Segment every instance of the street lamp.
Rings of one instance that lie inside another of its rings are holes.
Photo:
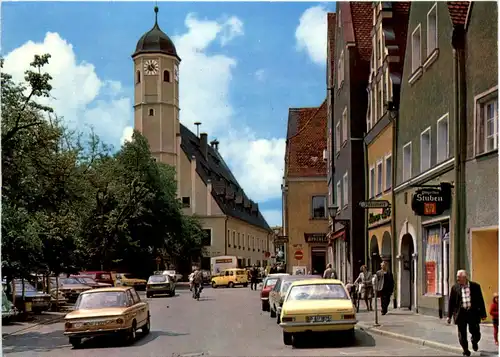
[[[336,217],[338,214],[339,207],[335,206],[329,206],[328,208],[328,212],[331,219],[332,217],[333,223],[333,224],[338,223],[342,224],[343,226],[347,228],[349,226],[350,222],[350,220],[346,219],[337,219]]]
[[[336,206],[329,206],[328,208],[328,212],[331,219],[332,217],[332,219],[336,217],[338,211],[338,207]]]

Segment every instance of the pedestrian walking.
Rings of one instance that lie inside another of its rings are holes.
[[[323,274],[323,278],[326,279],[337,279],[337,275],[336,271],[332,268],[332,264],[330,263],[329,263]]]
[[[193,298],[198,299],[203,289],[203,275],[200,269],[201,268],[196,267],[194,271],[193,278]]]
[[[372,279],[373,279],[372,273],[367,269],[366,265],[363,265],[360,270],[360,274],[353,284],[358,284],[359,288],[356,290],[359,295],[358,300],[360,298],[364,299],[366,305],[367,311],[372,311],[373,287]]]
[[[498,346],[498,326],[499,322],[498,317],[498,294],[494,292],[493,299],[493,300],[490,306],[490,310],[489,312],[492,318],[493,325],[494,329],[494,340],[496,345]]]
[[[254,264],[250,272],[251,276],[251,290],[257,290],[257,283],[259,274],[259,270],[257,268],[255,264]]]
[[[388,264],[385,260],[381,264],[381,269],[376,272],[377,282],[377,287],[376,285],[377,293],[381,299],[381,314],[386,315],[388,311],[388,307],[390,302],[391,296],[393,294],[394,286],[394,279],[392,273],[388,269]]]
[[[457,326],[459,343],[462,347],[464,357],[472,355],[468,347],[467,325],[471,336],[471,341],[473,350],[478,352],[478,344],[481,338],[480,327],[480,321],[487,318],[483,295],[479,284],[469,280],[466,270],[459,270],[457,273],[457,283],[451,289],[449,297],[448,316],[447,323],[451,323],[452,316],[454,321]]]

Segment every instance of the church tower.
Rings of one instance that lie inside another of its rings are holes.
[[[142,36],[137,43],[136,49],[132,56],[134,64],[134,123],[135,129],[141,132],[148,140],[152,153],[156,160],[176,167],[176,171],[180,172],[180,144],[179,101],[179,72],[178,67],[181,60],[172,41],[160,28],[158,24],[158,7],[154,7],[155,21],[153,28]],[[178,176],[176,181],[181,182]]]

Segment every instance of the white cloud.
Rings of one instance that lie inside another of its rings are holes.
[[[257,80],[260,81],[264,81],[265,77],[265,71],[264,69],[260,69],[258,70],[254,73],[254,74]]]
[[[51,94],[53,98],[39,98],[38,101],[51,106],[60,117],[61,115],[70,127],[82,129],[89,126],[94,127],[96,132],[106,141],[112,143],[118,143],[122,131],[130,121],[132,116],[131,108],[132,104],[130,98],[123,96],[121,83],[116,81],[108,81],[98,77],[92,64],[77,60],[72,45],[67,42],[57,33],[48,32],[42,42],[28,41],[5,56],[4,70],[13,76],[14,80],[19,82],[24,81],[24,73],[28,68],[35,54],[49,53],[51,57],[48,65],[43,69],[53,77],[51,81],[53,88]],[[98,96],[102,95],[102,99]]]
[[[276,226],[281,226],[282,224],[282,214],[281,210],[264,210],[261,212],[267,222],[271,227]]]
[[[314,63],[321,65],[326,65],[327,37],[327,10],[322,6],[314,6],[304,11],[300,18],[298,26],[295,33],[297,50],[302,51],[306,51]]]

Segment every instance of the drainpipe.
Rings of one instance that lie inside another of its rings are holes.
[[[225,229],[224,234],[226,238],[224,244],[224,255],[227,256],[227,250],[228,244],[230,237],[228,236],[227,229],[228,216],[226,214],[225,221]]]
[[[392,180],[391,184],[392,188],[391,193],[391,269],[394,276],[396,269],[396,258],[398,254],[397,246],[399,242],[398,241],[396,231],[397,233],[396,220],[396,203],[395,205],[396,198],[396,194],[394,190],[396,185],[397,165],[397,124],[399,116],[399,103],[398,105],[393,113],[389,112],[391,116],[392,126],[392,150],[391,157],[392,165],[391,172]],[[395,289],[393,301],[393,305],[396,309],[397,305],[397,300],[398,298],[397,293],[398,289],[395,285]],[[393,243],[398,242],[397,245]],[[402,272],[398,272],[399,275]]]
[[[460,269],[466,269],[466,263],[465,237],[466,229],[465,174],[466,138],[465,95],[465,73],[464,63],[465,31],[463,26],[454,26],[452,34],[453,58],[453,83],[454,105],[454,150],[455,198],[455,203],[453,207],[454,221],[454,245],[453,249],[454,257],[454,274]]]
[[[369,209],[365,209],[365,242],[364,246],[365,252],[365,264],[368,268],[372,265],[370,263],[369,242]],[[365,140],[364,143],[364,172],[366,181],[364,186],[365,188],[365,200],[367,201],[370,199],[369,194],[369,187],[370,183],[369,178],[369,173],[368,150],[368,146]]]

